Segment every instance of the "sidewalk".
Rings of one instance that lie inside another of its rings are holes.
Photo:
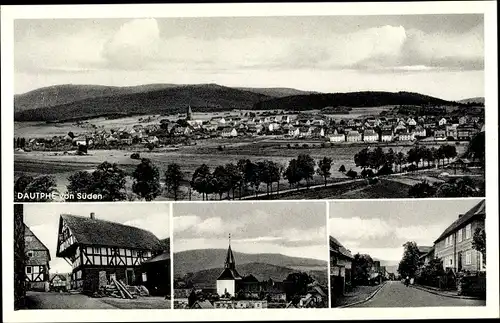
[[[461,299],[479,299],[481,298],[471,296],[459,295],[458,296],[457,291],[447,291],[441,290],[438,288],[433,287],[414,284],[409,286],[434,294],[447,297]]]
[[[374,297],[377,292],[385,285],[385,281],[382,284],[373,286],[358,286],[354,288],[354,290],[346,294],[337,300],[335,307],[340,308],[348,307],[362,303],[367,301]]]

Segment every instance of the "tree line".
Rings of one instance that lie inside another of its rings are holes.
[[[235,199],[237,190],[241,199],[245,190],[251,188],[257,196],[262,185],[265,185],[267,195],[273,194],[273,184],[277,184],[276,193],[280,193],[280,181],[285,178],[291,187],[299,188],[304,181],[308,189],[315,174],[321,176],[325,186],[332,173],[333,159],[326,156],[315,161],[309,154],[300,154],[285,165],[269,160],[255,162],[248,159],[241,159],[236,162],[217,166],[212,171],[207,164],[197,167],[189,180],[179,164],[171,163],[163,174],[151,160],[134,153],[131,158],[141,160],[131,175],[133,182],[131,195],[126,189],[126,172],[116,164],[105,162],[99,165],[94,172],[79,171],[68,177],[68,201],[77,201],[77,193],[96,194],[102,195],[101,201],[112,201],[131,200],[137,197],[150,202],[163,194],[171,196],[176,201],[182,196],[181,186],[188,183],[190,187],[189,195],[192,189],[202,195],[202,200],[207,200],[210,194],[217,194],[220,200],[225,194],[227,199]],[[412,171],[427,162],[427,166],[439,164],[441,160],[454,158],[457,154],[455,146],[445,144],[437,149],[418,145],[410,149],[406,154],[402,152],[395,153],[391,148],[386,152],[380,146],[373,149],[365,148],[354,155],[354,164],[362,169],[361,177],[392,174],[394,168],[400,171]],[[56,184],[55,179],[51,176],[42,175],[35,178],[24,175],[15,181],[15,192],[29,193],[34,192],[47,192],[55,190]],[[473,186],[469,179],[456,179],[457,183],[450,183],[451,187],[444,196],[474,196]],[[412,197],[423,197],[435,195],[438,190],[425,182],[419,184],[408,193]],[[358,177],[358,172],[351,170],[347,171],[342,164],[338,170],[353,179]],[[163,188],[160,181],[164,182]],[[412,164],[404,167],[408,163]]]

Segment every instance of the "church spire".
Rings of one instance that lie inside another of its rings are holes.
[[[192,114],[191,103],[191,99],[190,99],[187,110],[186,115],[186,120],[192,120]]]
[[[224,267],[224,268],[235,269],[235,261],[234,256],[232,252],[231,245],[231,234],[229,234],[229,244],[225,262]]]

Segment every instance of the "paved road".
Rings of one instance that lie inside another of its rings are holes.
[[[398,281],[388,281],[376,295],[372,299],[367,302],[352,307],[419,307],[442,306],[484,306],[486,302],[482,300],[460,299],[447,297],[434,294],[409,286],[408,288],[402,283]]]
[[[97,298],[93,298],[80,294],[57,293],[53,292],[31,292],[27,292],[26,299],[27,297],[27,307],[31,309],[113,309],[117,307],[105,303]]]
[[[170,309],[170,300],[167,300],[162,297],[157,297],[153,296],[147,297],[141,297],[133,300],[125,299],[117,299],[109,297],[99,298],[93,298],[80,294],[59,293],[53,292],[38,292],[28,291],[26,297],[27,301],[25,306],[30,309],[118,309]]]

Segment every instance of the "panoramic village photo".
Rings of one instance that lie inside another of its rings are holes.
[[[330,271],[331,307],[397,307],[486,306],[486,264],[485,199],[447,200],[408,200],[403,203],[396,201],[329,201],[330,261]]]
[[[461,197],[485,197],[484,17],[480,14],[441,14],[437,15],[226,17],[116,19],[21,19],[14,22],[14,200],[18,202],[139,201],[170,201],[265,200]]]
[[[171,309],[170,233],[169,206],[157,203],[117,204],[85,203],[87,204],[14,204],[14,298],[15,310],[34,309]]]
[[[322,202],[293,202],[289,203],[269,202],[253,203],[209,203],[205,204],[191,203],[174,204],[173,209],[174,222],[173,237],[174,309],[261,309],[284,308],[327,308],[329,300],[328,293],[328,256],[326,226],[326,205]]]

